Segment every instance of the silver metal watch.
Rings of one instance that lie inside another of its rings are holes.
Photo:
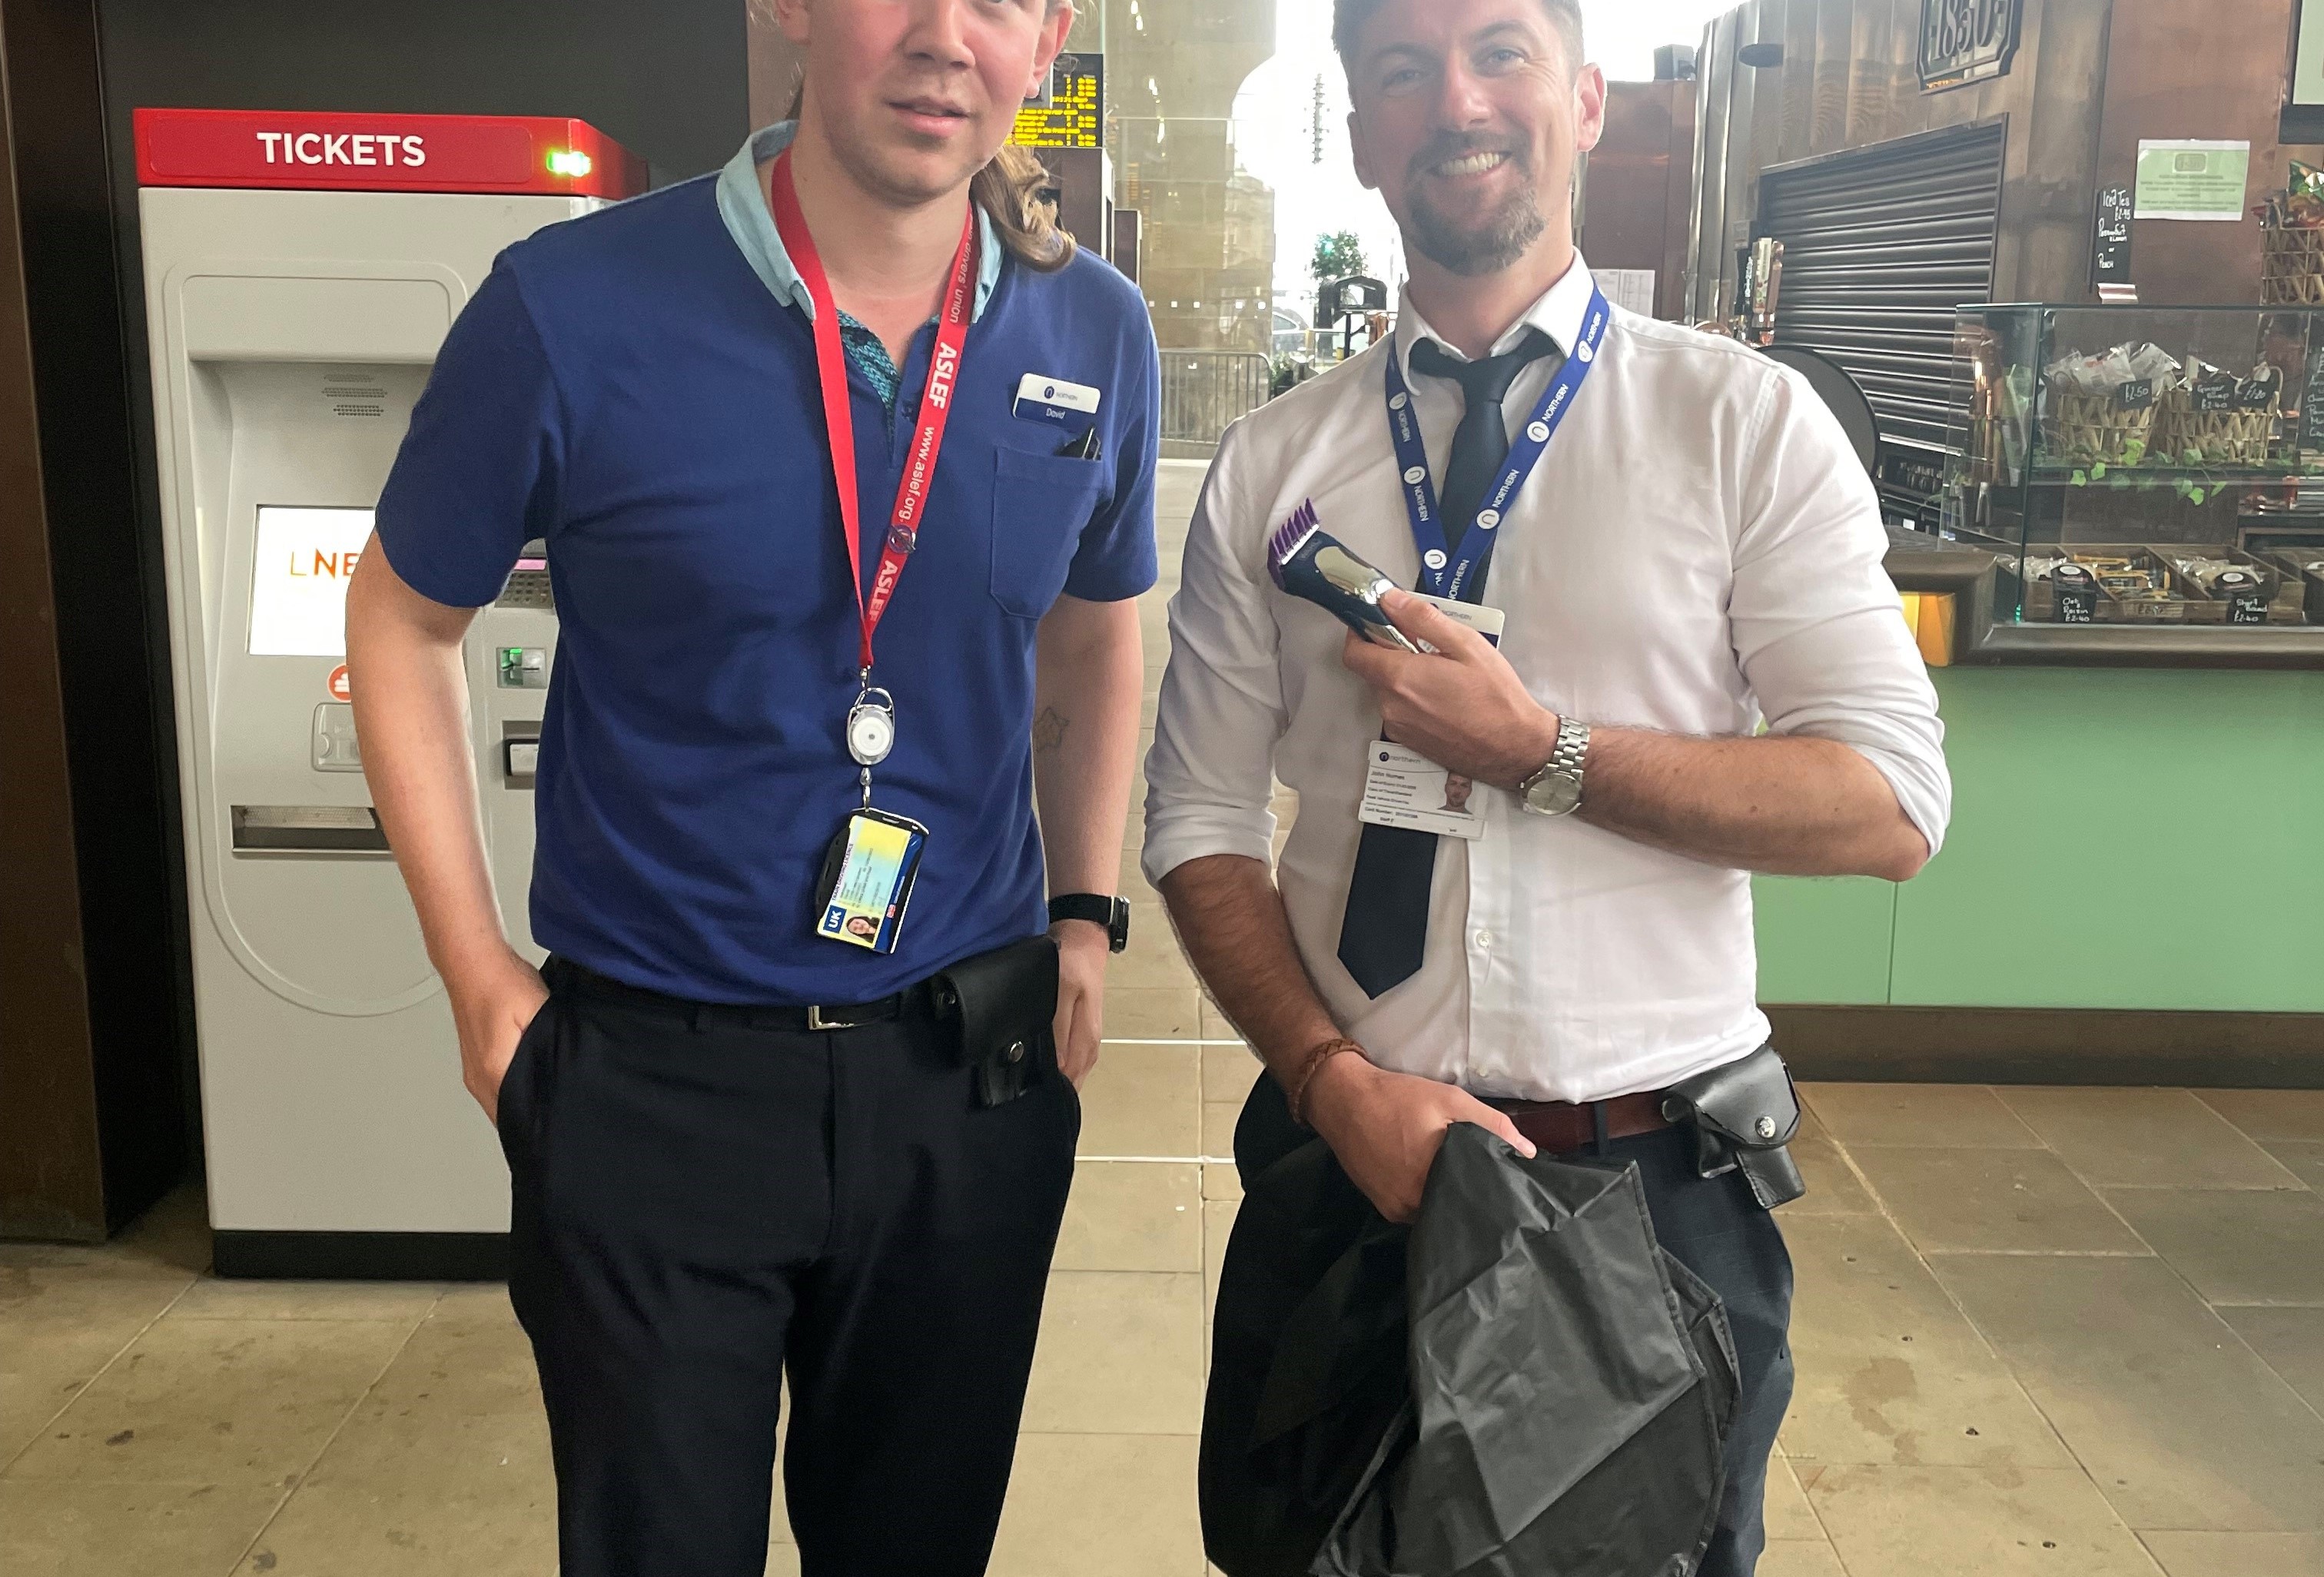
[[[1569,717],[1561,717],[1553,754],[1545,764],[1518,783],[1519,804],[1525,812],[1547,816],[1565,816],[1577,809],[1582,797],[1584,768],[1590,736],[1590,725]]]

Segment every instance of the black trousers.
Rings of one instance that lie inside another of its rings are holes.
[[[821,1033],[783,1028],[745,1010],[701,1008],[597,981],[551,961],[549,1001],[522,1038],[500,1097],[500,1130],[513,1177],[511,1296],[538,1360],[557,1472],[562,1577],[761,1577],[766,1559],[780,1383],[790,1382],[784,1488],[807,1577],[976,1574],[985,1570],[1007,1486],[1050,1259],[1073,1173],[1079,1101],[1055,1068],[1019,1100],[980,1109],[945,1031],[924,1018]]]
[[[1705,1180],[1695,1174],[1693,1136],[1682,1127],[1609,1141],[1603,1159],[1637,1164],[1655,1231],[1662,1247],[1715,1290],[1725,1305],[1738,1362],[1740,1390],[1728,1443],[1726,1480],[1716,1528],[1696,1577],[1750,1577],[1765,1545],[1763,1503],[1768,1462],[1793,1392],[1794,1367],[1787,1339],[1794,1277],[1789,1253],[1773,1214],[1757,1204],[1738,1173]],[[1585,1164],[1600,1157],[1593,1148],[1560,1157]]]

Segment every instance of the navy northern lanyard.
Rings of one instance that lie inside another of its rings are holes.
[[[1489,489],[1457,549],[1447,549],[1438,503],[1411,400],[1395,354],[1387,358],[1387,407],[1408,516],[1422,567],[1421,590],[1442,598],[1474,602],[1482,598],[1484,567],[1504,514],[1567,414],[1597,358],[1611,314],[1603,292],[1594,287],[1581,334],[1511,447],[1495,486]]]

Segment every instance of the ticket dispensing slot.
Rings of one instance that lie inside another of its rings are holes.
[[[374,808],[323,806],[236,806],[232,808],[233,846],[237,853],[252,853],[386,854],[392,852]]]

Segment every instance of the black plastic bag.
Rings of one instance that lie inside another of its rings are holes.
[[[1525,1158],[1479,1127],[1451,1130],[1409,1233],[1372,1213],[1319,1140],[1303,1144],[1264,1080],[1237,1134],[1247,1190],[1222,1276],[1200,1482],[1208,1555],[1230,1577],[1663,1577],[1692,1569],[1711,1533],[1723,1480],[1723,1443],[1737,1397],[1736,1363],[1717,1296],[1656,1245],[1636,1169]]]

